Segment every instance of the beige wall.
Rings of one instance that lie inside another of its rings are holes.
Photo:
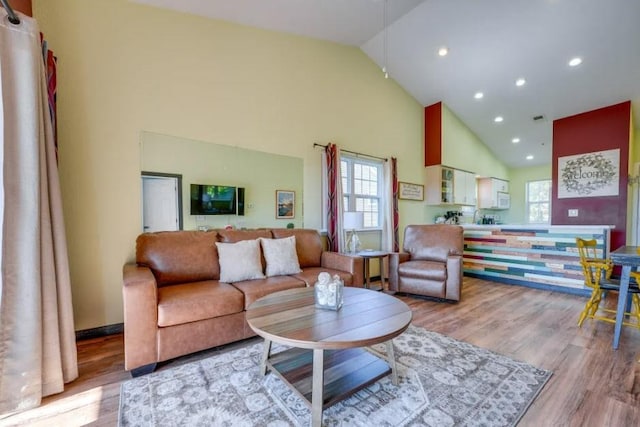
[[[34,15],[58,59],[58,95],[60,170],[70,256],[76,329],[84,329],[122,322],[121,265],[133,259],[135,239],[141,229],[140,196],[140,134],[145,131],[302,158],[304,170],[304,226],[320,228],[320,150],[312,148],[312,143],[334,141],[344,148],[380,156],[397,156],[400,181],[422,182],[423,108],[391,79],[385,81],[378,67],[357,48],[249,28],[148,7],[122,0],[34,0]],[[400,201],[401,229],[406,223],[425,222],[425,208],[420,202]]]

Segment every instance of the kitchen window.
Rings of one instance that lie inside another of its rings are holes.
[[[538,180],[536,181],[529,181],[526,185],[527,209],[527,223],[550,223],[551,197],[551,180]]]
[[[344,211],[352,211],[363,212],[364,216],[364,228],[382,228],[381,208],[383,204],[382,185],[383,170],[381,162],[371,161],[343,155],[341,158],[341,170]]]

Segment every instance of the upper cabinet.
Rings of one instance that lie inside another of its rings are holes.
[[[477,201],[476,194],[476,177],[474,173],[455,169],[454,172],[454,204],[467,205],[471,205],[475,206]]]
[[[477,180],[478,186],[478,208],[483,209],[510,209],[510,204],[509,185],[508,181],[495,178],[481,178]]]
[[[426,183],[425,187],[426,199],[426,203],[430,205],[454,204],[463,205],[476,205],[476,179],[473,173],[460,170],[440,165],[426,167]]]

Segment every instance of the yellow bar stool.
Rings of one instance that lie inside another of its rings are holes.
[[[578,324],[581,327],[586,318],[599,320],[615,324],[615,318],[616,310],[599,307],[601,301],[604,293],[611,291],[619,292],[619,282],[611,278],[611,274],[613,270],[613,262],[609,259],[605,259],[599,256],[596,239],[588,240],[576,238],[576,244],[580,257],[580,263],[582,267],[586,286],[592,289],[591,296],[585,305],[585,309],[581,312]],[[634,327],[640,329],[640,301],[638,283],[640,276],[640,272],[632,272],[631,275],[635,282],[630,284],[628,293],[631,295],[631,312],[625,312],[625,316],[631,317],[634,321],[623,321],[623,325]]]

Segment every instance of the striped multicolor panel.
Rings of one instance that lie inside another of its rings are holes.
[[[464,228],[464,274],[471,276],[507,283],[519,284],[534,287],[586,295],[590,295],[590,289],[585,287],[577,249],[575,242],[576,237],[597,240],[600,255],[608,254],[609,228],[584,228],[553,226],[548,229],[506,228]]]

